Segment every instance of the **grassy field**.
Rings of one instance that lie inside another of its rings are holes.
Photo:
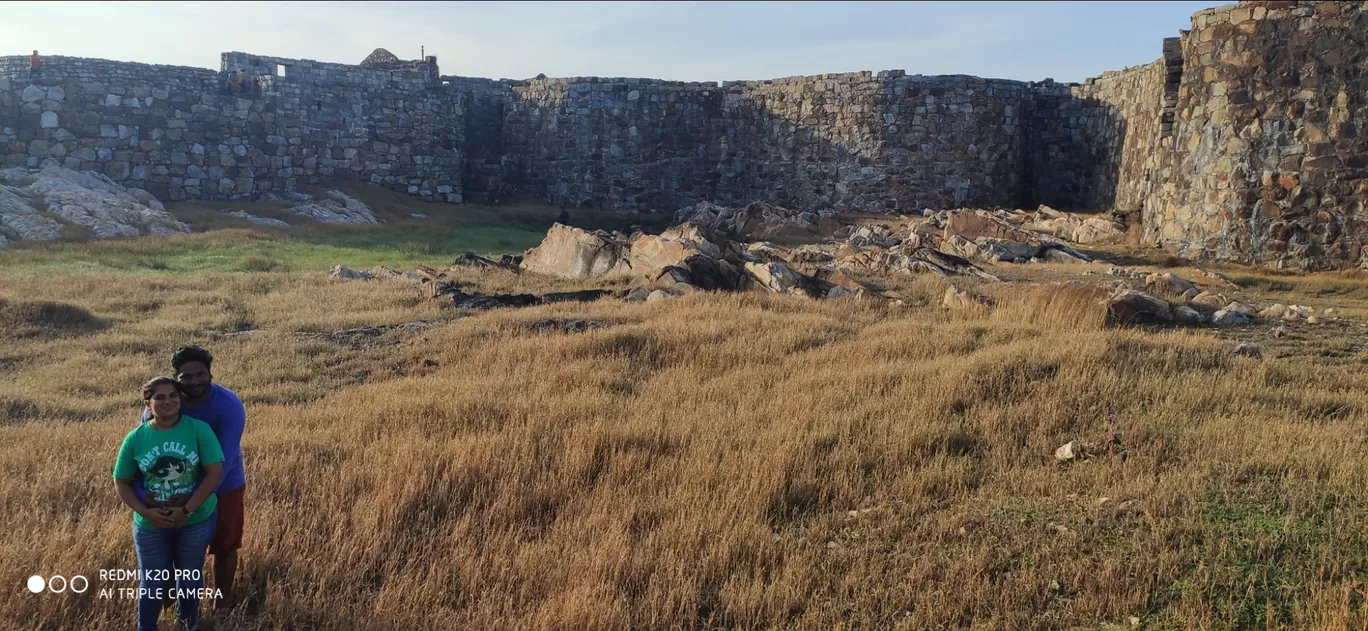
[[[247,600],[214,621],[217,629],[833,629],[1368,629],[1368,352],[1358,318],[1302,334],[1307,352],[1270,353],[1262,360],[1232,355],[1233,342],[1206,330],[1109,329],[1089,287],[974,286],[1000,302],[992,312],[955,312],[938,306],[947,282],[933,277],[889,279],[904,307],[759,295],[699,295],[653,304],[594,303],[475,314],[455,312],[399,283],[326,279],[327,265],[440,265],[462,250],[520,250],[519,231],[469,229],[423,235],[434,251],[406,253],[399,233],[349,237],[230,231],[130,242],[68,245],[0,253],[0,486],[0,582],[12,587],[0,604],[2,628],[112,630],[132,625],[134,601],[24,592],[26,577],[135,567],[127,510],[117,500],[108,474],[117,444],[136,418],[138,384],[162,372],[173,347],[198,341],[216,353],[215,377],[247,401],[248,523],[240,579]],[[1365,313],[1368,280],[1356,275],[1283,276],[1246,271],[1236,279],[1250,294]],[[500,272],[469,282],[534,290],[563,284]],[[579,334],[547,331],[543,323],[558,318],[587,319],[602,326]],[[995,269],[1006,276],[1078,277],[1065,266]],[[1088,458],[1062,465],[1051,454],[1070,439],[1088,444]],[[282,271],[239,271],[249,255],[279,260]],[[146,257],[165,267],[129,265]]]

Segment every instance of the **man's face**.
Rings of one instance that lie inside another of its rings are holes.
[[[192,361],[182,365],[176,377],[188,397],[196,399],[205,395],[208,391],[212,382],[212,377],[208,369],[203,363]]]

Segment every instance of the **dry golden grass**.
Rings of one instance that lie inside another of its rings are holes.
[[[1335,366],[1310,358],[1249,360],[1207,333],[1106,329],[1089,288],[973,287],[998,301],[989,316],[960,315],[938,307],[946,281],[927,277],[889,281],[905,296],[904,309],[757,295],[697,295],[665,303],[561,305],[474,315],[455,313],[397,283],[338,282],[315,272],[158,275],[68,273],[54,279],[35,272],[0,276],[0,297],[11,303],[49,301],[84,309],[108,326],[4,339],[0,355],[0,581],[12,589],[0,603],[0,628],[107,630],[131,626],[134,601],[22,592],[29,574],[96,574],[100,568],[135,568],[128,510],[117,501],[108,475],[116,446],[136,418],[138,383],[165,371],[170,349],[197,340],[216,353],[215,376],[247,402],[248,525],[239,579],[247,602],[216,621],[218,629],[548,629],[855,628],[1094,629],[1139,618],[1146,629],[1368,629],[1365,511],[1368,501],[1368,350],[1351,351]],[[607,326],[581,333],[542,333],[531,325],[546,318],[587,318]],[[1069,439],[1093,446],[1091,458],[1064,466],[1051,453]],[[509,274],[489,281],[531,290],[559,286]],[[329,335],[341,330],[410,323],[377,337]]]

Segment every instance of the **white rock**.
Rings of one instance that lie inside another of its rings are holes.
[[[1055,452],[1054,457],[1059,461],[1070,461],[1082,456],[1082,446],[1076,441],[1071,441],[1059,447]]]
[[[26,103],[32,103],[42,101],[46,96],[46,91],[34,85],[29,85],[21,92],[21,100]]]

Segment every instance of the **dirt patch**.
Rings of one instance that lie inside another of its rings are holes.
[[[417,321],[400,324],[358,328],[325,333],[305,333],[301,335],[348,347],[354,350],[363,350],[395,345],[401,342],[404,337],[429,328],[433,324],[425,321]]]
[[[69,304],[46,301],[29,301],[10,302],[0,298],[0,338],[54,337],[82,335],[102,330],[109,326],[108,322],[95,316],[84,308]]]
[[[610,323],[600,321],[580,319],[562,318],[552,318],[533,322],[528,325],[528,330],[535,332],[553,332],[574,333],[590,331],[610,327]]]

